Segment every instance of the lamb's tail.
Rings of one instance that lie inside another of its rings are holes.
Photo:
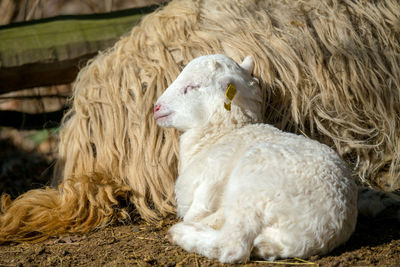
[[[370,188],[363,187],[359,187],[358,198],[358,210],[359,216],[367,218],[374,218],[380,216],[382,213],[386,217],[400,221],[400,195],[395,192],[380,192]]]
[[[35,241],[44,239],[50,236],[66,233],[82,233],[87,232],[95,228],[104,226],[115,220],[124,220],[129,219],[129,215],[126,209],[117,209],[118,201],[129,196],[130,188],[118,183],[110,176],[98,174],[86,175],[88,176],[73,177],[63,182],[57,189],[49,188],[31,190],[23,194],[13,201],[11,201],[9,195],[2,195],[1,200],[0,223],[0,243],[11,242]]]

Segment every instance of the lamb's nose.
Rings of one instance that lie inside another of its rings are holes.
[[[154,107],[154,112],[156,112],[160,110],[161,106],[160,104],[155,104]]]

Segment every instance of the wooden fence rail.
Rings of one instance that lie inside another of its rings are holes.
[[[97,52],[111,46],[124,34],[128,33],[130,29],[140,21],[143,16],[155,10],[158,6],[143,7],[103,14],[59,16],[52,18],[0,26],[0,94],[27,88],[69,83],[74,80],[81,66],[85,64],[87,60],[97,54]]]

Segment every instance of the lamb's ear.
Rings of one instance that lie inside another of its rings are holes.
[[[252,74],[254,67],[254,61],[252,57],[253,56],[247,56],[240,65],[241,69],[242,68],[250,75]]]
[[[236,85],[236,83],[234,77],[230,75],[225,75],[227,76],[220,77],[218,80],[218,82],[221,88],[225,91],[229,85],[229,84],[233,84]]]

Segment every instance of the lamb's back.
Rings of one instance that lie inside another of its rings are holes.
[[[298,240],[307,240],[322,244],[327,244],[320,252],[325,253],[332,248],[345,241],[354,230],[357,213],[356,205],[357,193],[357,187],[345,163],[334,150],[323,144],[305,137],[281,131],[271,126],[263,124],[245,126],[232,134],[237,137],[236,145],[241,144],[240,152],[235,166],[232,170],[230,180],[234,180],[232,188],[237,191],[237,197],[244,200],[246,192],[252,192],[248,195],[254,201],[254,207],[264,207],[262,213],[265,221],[271,221],[270,229],[273,229],[293,234],[290,229],[298,229]],[[329,241],[319,240],[316,236],[328,236],[332,237]],[[235,201],[229,198],[228,203]],[[326,225],[322,229],[319,225]],[[231,144],[235,143],[230,139]],[[243,138],[241,142],[239,136]]]

